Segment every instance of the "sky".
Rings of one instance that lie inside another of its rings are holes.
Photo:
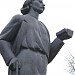
[[[75,31],[75,0],[43,0],[44,3],[46,7],[45,6],[45,10],[44,13],[40,15],[39,20],[43,22],[46,26],[49,31],[50,35],[50,37],[51,43],[56,37],[56,33],[61,30],[65,28],[71,29],[71,30]],[[64,41],[65,44],[64,45],[61,49],[60,51],[51,63],[48,65],[47,70],[47,75],[72,75],[67,71],[68,69],[67,59],[69,55],[69,51],[70,52],[75,56],[75,34],[73,34],[73,37],[71,39],[67,40]],[[0,0],[0,33],[2,30],[7,24],[13,16],[17,14],[21,14],[20,11],[21,8],[25,0]],[[4,61],[1,55],[0,56],[0,74],[4,75],[8,75],[8,67],[6,66]]]

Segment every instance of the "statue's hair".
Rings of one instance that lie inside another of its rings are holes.
[[[30,3],[31,5],[33,0],[26,0],[24,3],[22,9],[21,7],[21,12],[23,15],[28,14],[31,7],[30,5]]]

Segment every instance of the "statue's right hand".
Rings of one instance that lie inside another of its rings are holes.
[[[17,58],[13,58],[10,62],[9,65],[9,69],[13,71],[16,70],[16,62],[18,61],[18,66],[19,70],[21,67],[21,63],[20,63]]]

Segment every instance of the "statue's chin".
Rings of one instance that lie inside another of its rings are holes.
[[[42,9],[44,8],[40,9],[36,8],[38,9],[33,9],[40,14],[43,13],[44,9]]]
[[[36,11],[40,14],[43,13],[44,10],[38,10]]]

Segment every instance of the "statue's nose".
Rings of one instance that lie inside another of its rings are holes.
[[[45,4],[42,5],[45,6]]]

